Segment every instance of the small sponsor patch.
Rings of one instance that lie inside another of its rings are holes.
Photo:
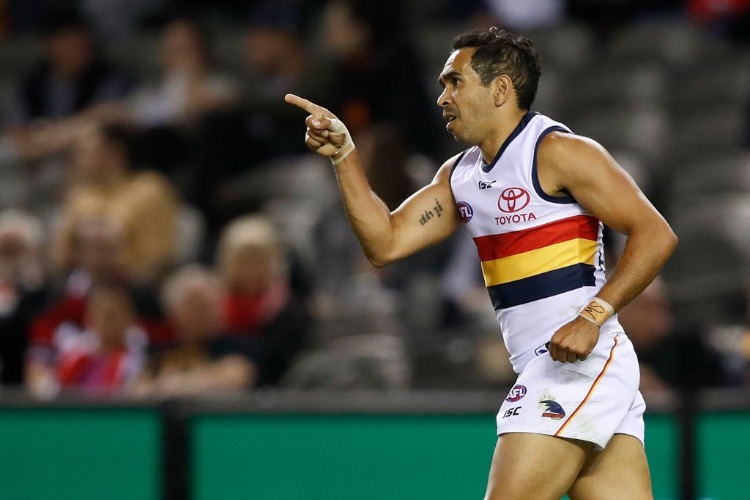
[[[463,201],[457,202],[457,207],[462,218],[464,223],[468,223],[472,219],[474,214],[473,209],[468,203]]]
[[[511,402],[516,402],[523,398],[527,394],[527,390],[525,386],[517,384],[510,390],[508,396],[506,397],[506,401]]]
[[[535,349],[535,355],[538,356],[545,354],[549,352],[548,346],[549,342],[545,344],[540,346]]]
[[[503,419],[514,416],[518,416],[520,413],[520,409],[523,407],[521,406],[517,407],[512,407],[507,410],[506,411],[503,415]]]

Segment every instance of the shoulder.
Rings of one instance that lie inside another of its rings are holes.
[[[139,173],[134,176],[130,184],[130,191],[145,197],[167,198],[171,201],[176,195],[174,188],[168,179],[163,175],[155,171],[148,170]]]
[[[467,149],[453,156],[444,162],[438,171],[436,178],[440,176],[448,180],[450,179],[454,171],[459,164],[466,156],[473,149]]]
[[[540,142],[537,155],[539,167],[548,170],[561,170],[565,171],[583,169],[585,170],[598,164],[609,155],[605,148],[597,142],[587,137],[560,131],[553,131],[545,136]]]
[[[457,164],[462,154],[459,154],[454,156],[443,162],[443,163],[439,168],[435,176],[436,180],[440,178],[449,178],[453,170]]]
[[[544,136],[541,141],[539,147],[539,155],[544,155],[552,158],[556,155],[581,154],[600,154],[605,152],[604,147],[591,138],[562,131],[552,131]]]

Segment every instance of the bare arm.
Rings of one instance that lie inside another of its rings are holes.
[[[286,101],[310,113],[305,122],[307,126],[306,143],[309,148],[324,156],[331,158],[349,220],[366,256],[373,265],[380,267],[412,254],[447,237],[459,227],[461,220],[456,209],[450,186],[450,174],[455,159],[451,159],[440,168],[432,182],[405,200],[399,208],[391,212],[372,190],[365,175],[356,150],[343,124],[328,110],[292,94],[286,96]]]
[[[152,378],[147,376],[141,378],[134,387],[133,394],[142,397],[152,396],[163,397],[176,397],[221,391],[245,390],[252,387],[257,377],[257,367],[242,355],[228,355],[222,358],[202,366],[195,367],[189,370],[164,373]]]
[[[612,305],[615,311],[619,310],[641,292],[656,276],[676,246],[677,238],[667,223],[646,198],[631,179],[602,147],[590,139],[563,133],[552,133],[545,138],[539,148],[538,159],[540,183],[545,191],[552,195],[569,193],[585,208],[605,224],[628,237],[616,272],[596,296]],[[550,352],[555,360],[574,361],[585,358],[593,348],[598,337],[598,327],[580,316],[556,332],[550,345]]]

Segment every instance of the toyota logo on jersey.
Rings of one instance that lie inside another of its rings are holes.
[[[517,212],[525,208],[530,203],[530,195],[525,189],[517,187],[512,187],[504,190],[500,195],[498,201],[498,208],[505,213],[512,213]]]

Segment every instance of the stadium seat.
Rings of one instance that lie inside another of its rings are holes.
[[[553,68],[560,71],[573,72],[585,67],[592,62],[594,55],[594,40],[591,32],[585,25],[573,22],[569,22],[562,25],[520,33],[531,39],[535,47],[541,56],[543,68]]]
[[[44,46],[41,37],[25,36],[15,36],[3,39],[0,43],[0,68],[2,68],[2,77],[9,80],[20,78],[28,70],[30,66],[42,56]]]
[[[669,97],[670,107],[678,113],[683,113],[699,105],[727,107],[732,106],[744,107],[750,98],[750,53],[727,49],[714,52],[701,61],[699,71],[692,67],[674,71]]]
[[[597,109],[605,107],[622,106],[660,106],[664,101],[668,85],[668,72],[664,66],[652,61],[635,62],[625,65],[603,59],[569,76],[565,90],[565,107],[568,115],[573,115],[579,110]]]
[[[646,19],[626,27],[615,34],[606,49],[606,56],[623,65],[633,61],[638,62],[653,61],[674,67],[690,67],[694,61],[705,54],[714,52],[719,42],[686,19],[669,17],[655,18]]]
[[[178,256],[179,263],[184,264],[196,261],[201,257],[200,252],[204,245],[206,233],[206,224],[205,217],[202,212],[190,205],[184,204],[180,209],[177,222]]]
[[[732,150],[723,148],[716,150],[708,151],[693,159],[676,166],[670,177],[666,190],[667,199],[671,212],[678,214],[683,207],[691,205],[704,198],[712,198],[729,194],[750,194],[750,152],[742,149]]]
[[[750,194],[744,193],[698,199],[688,206],[683,206],[679,213],[673,213],[670,218],[673,228],[680,239],[680,244],[664,269],[664,274],[672,289],[678,316],[683,322],[723,323],[740,320],[737,303],[744,296],[750,277]]]
[[[116,65],[123,67],[133,72],[141,79],[146,81],[155,80],[162,72],[160,59],[161,54],[159,37],[153,33],[141,33],[141,34],[122,40],[110,43],[105,48],[105,57]]]
[[[657,106],[651,105],[636,106],[616,105],[614,106],[588,109],[586,114],[578,116],[570,116],[567,122],[574,132],[595,139],[608,149],[616,150],[621,149],[639,151],[647,161],[658,161],[664,154],[664,146],[667,140],[669,132],[669,121],[666,112]]]
[[[686,113],[672,113],[673,121],[672,133],[670,138],[669,151],[671,160],[680,162],[689,161],[707,151],[724,150],[733,150],[742,147],[744,138],[747,133],[748,123],[745,108],[731,104],[719,106],[698,101]]]

